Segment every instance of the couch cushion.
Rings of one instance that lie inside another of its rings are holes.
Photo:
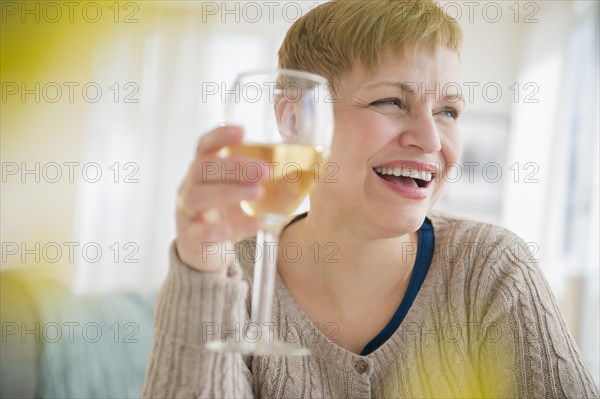
[[[34,398],[36,394],[38,375],[37,370],[39,349],[41,345],[41,339],[38,326],[38,317],[34,302],[29,294],[26,284],[21,278],[22,272],[14,270],[0,273],[0,320],[2,335],[0,343],[0,374],[2,382],[0,386],[0,398]]]
[[[2,397],[81,398],[137,398],[140,394],[153,335],[153,300],[134,293],[120,293],[77,296],[60,283],[50,279],[37,277],[35,273],[20,273],[16,276],[10,275],[7,279],[2,271],[2,319],[3,323],[2,366]],[[34,331],[24,335],[23,328]],[[11,332],[16,326],[20,330],[16,333]]]

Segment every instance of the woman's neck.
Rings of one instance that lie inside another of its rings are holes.
[[[391,238],[366,238],[347,228],[353,223],[333,223],[328,219],[315,218],[316,212],[311,211],[308,216],[295,221],[284,230],[281,236],[278,257],[278,272],[288,291],[305,314],[317,326],[336,326],[336,343],[343,348],[357,354],[387,325],[405,296],[412,273],[417,251],[418,233],[409,233]],[[322,330],[323,334],[328,334],[328,330]]]
[[[389,238],[372,238],[359,229],[347,229],[353,223],[336,223],[311,211],[307,216],[292,223],[281,234],[278,259],[281,277],[300,278],[300,274],[310,275],[328,291],[351,292],[358,286],[370,285],[375,289],[387,286],[391,289],[409,276],[412,271],[417,252],[418,232],[412,232]]]

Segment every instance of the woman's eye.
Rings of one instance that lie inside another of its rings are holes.
[[[460,112],[453,108],[444,108],[444,109],[439,112],[442,114],[442,115],[450,117],[455,120],[459,118]]]
[[[405,107],[401,100],[397,98],[386,98],[388,99],[384,99],[378,100],[370,104],[370,106],[383,106],[388,105],[395,106],[401,109],[404,109]]]

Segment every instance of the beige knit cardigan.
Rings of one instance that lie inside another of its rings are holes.
[[[142,394],[144,398],[481,398],[599,398],[599,393],[576,345],[560,315],[557,305],[540,268],[524,241],[505,229],[492,225],[457,219],[437,213],[430,213],[435,235],[435,251],[428,274],[408,313],[398,329],[382,346],[367,356],[354,355],[335,344],[335,325],[315,327],[277,277],[272,327],[276,338],[302,344],[313,352],[309,357],[254,356],[212,353],[203,348],[206,342],[228,336],[232,339],[250,339],[243,327],[247,317],[252,279],[252,239],[237,244],[239,259],[230,269],[228,278],[198,272],[180,263],[173,245],[170,252],[170,268],[159,297],[155,316],[156,330]]]

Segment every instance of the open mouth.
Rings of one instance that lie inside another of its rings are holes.
[[[435,173],[417,170],[413,168],[399,167],[384,167],[378,166],[372,169],[383,179],[394,184],[407,187],[422,188],[427,188],[431,182],[435,177]]]

